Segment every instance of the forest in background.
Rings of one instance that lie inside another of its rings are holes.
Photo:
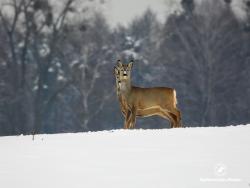
[[[118,129],[123,127],[123,120],[115,90],[115,79],[112,71],[118,58],[125,62],[132,59],[135,61],[132,72],[132,81],[134,85],[144,87],[165,86],[177,89],[178,106],[182,113],[182,122],[184,126],[223,126],[250,123],[250,84],[249,80],[250,72],[250,1],[244,1],[244,5],[246,16],[244,20],[238,19],[232,11],[230,0],[204,0],[198,4],[191,0],[181,0],[183,11],[177,11],[170,15],[163,24],[158,21],[155,13],[149,9],[141,16],[136,18],[127,26],[121,26],[111,29],[102,12],[83,9],[79,11],[79,5],[73,0],[62,1],[61,6],[56,6],[49,0],[6,0],[5,4],[1,6],[0,17],[0,135],[15,135],[22,134],[72,132]],[[157,117],[138,119],[136,128],[169,128],[167,121]],[[91,17],[87,12],[92,12]]]

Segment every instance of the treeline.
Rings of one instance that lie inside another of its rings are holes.
[[[2,7],[0,14],[0,135],[6,135],[69,132],[104,130],[122,128],[123,121],[115,91],[115,82],[113,72],[113,67],[118,58],[127,61],[131,59],[135,60],[132,75],[134,84],[145,87],[158,86],[167,86],[176,88],[179,108],[182,112],[182,123],[187,126],[220,126],[242,124],[250,122],[250,85],[249,81],[250,69],[250,16],[250,3],[245,2],[246,19],[238,20],[232,10],[230,1],[206,0],[196,5],[192,0],[182,0],[183,11],[171,14],[164,24],[159,23],[155,15],[151,10],[147,10],[141,17],[135,19],[127,27],[119,26],[115,29],[111,29],[101,12],[94,12],[90,17],[84,9],[79,10],[79,4],[73,0],[62,1],[59,7],[47,0],[7,0]],[[137,126],[141,128],[165,128],[170,126],[164,120],[155,117],[138,120]]]

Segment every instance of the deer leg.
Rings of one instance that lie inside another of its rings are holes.
[[[130,125],[131,120],[131,116],[132,114],[130,110],[127,110],[126,116],[124,124],[124,129],[128,129]]]
[[[122,114],[124,117],[125,119],[126,117],[127,112],[126,105],[122,99],[123,98],[119,98],[120,107]]]
[[[122,114],[124,118],[126,118],[126,114],[125,110],[121,109]]]
[[[162,109],[161,112],[162,115],[161,116],[166,119],[170,122],[170,127],[173,128],[175,127],[175,121],[173,117],[165,110]]]
[[[135,128],[136,116],[136,111],[134,107],[133,107],[131,111],[131,117],[130,121],[129,128]]]
[[[177,109],[173,109],[171,112],[172,115],[175,119],[176,123],[176,127],[181,127],[181,114],[179,110]]]
[[[178,119],[176,115],[172,113],[169,113],[172,118],[174,121],[174,126],[172,127],[177,128],[178,126]]]
[[[181,113],[177,108],[178,117],[177,115],[178,121],[177,119],[178,123],[178,126],[181,127],[182,127],[181,120]]]
[[[175,128],[176,126],[176,122],[174,118],[173,119],[173,115],[172,117],[170,113],[168,116],[168,117],[171,123],[171,128]]]

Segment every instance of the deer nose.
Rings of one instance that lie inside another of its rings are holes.
[[[123,74],[123,76],[127,76],[127,71],[124,71]]]

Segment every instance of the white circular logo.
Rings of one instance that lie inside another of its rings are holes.
[[[219,163],[221,164],[216,164],[214,168],[214,172],[216,176],[225,176],[227,171],[227,166],[225,164]]]

